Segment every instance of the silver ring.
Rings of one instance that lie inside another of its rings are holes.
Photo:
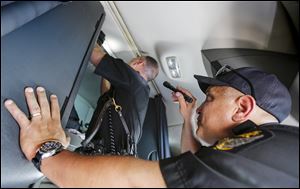
[[[41,116],[41,114],[42,113],[38,112],[30,115],[32,116],[30,117]]]

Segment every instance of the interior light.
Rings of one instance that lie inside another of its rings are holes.
[[[180,72],[176,70],[170,70],[171,74],[172,77],[175,78],[179,78],[180,76]]]
[[[174,57],[168,57],[167,60],[168,67],[171,69],[176,69],[176,58]]]
[[[180,71],[179,69],[179,65],[176,57],[174,56],[169,56],[171,57],[166,57],[166,61],[169,69],[170,71],[170,73],[173,78],[177,78],[181,77]]]

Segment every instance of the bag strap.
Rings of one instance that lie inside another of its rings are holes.
[[[116,104],[114,97],[115,97],[115,92],[112,98],[111,97],[112,102],[113,106],[114,104],[115,110],[118,114],[124,128],[127,138],[127,153],[131,154],[129,155],[134,155],[134,156],[138,155],[136,153],[136,146],[134,140],[133,135],[131,135],[130,131],[126,122],[122,114],[122,108],[121,106]]]
[[[93,138],[98,131],[102,123],[104,116],[104,115],[106,111],[112,104],[112,100],[110,98],[104,105],[102,109],[98,118],[97,119],[97,125],[96,127],[93,131],[89,136],[88,138],[87,138],[81,143],[83,147],[86,147]]]
[[[116,104],[115,97],[115,91],[113,88],[112,91],[113,97],[108,96],[108,101],[106,102],[105,103],[96,122],[97,124],[95,128],[88,138],[87,138],[81,143],[83,147],[86,147],[94,137],[100,128],[101,125],[106,111],[107,111],[110,106],[114,106],[115,110],[119,116],[120,119],[124,128],[127,138],[127,152],[128,154],[136,156],[136,147],[134,139],[134,136],[131,135],[130,131],[126,122],[123,116],[122,112],[122,108],[121,106]]]

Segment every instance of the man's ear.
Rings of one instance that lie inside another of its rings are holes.
[[[131,65],[137,65],[138,61],[136,59],[133,59],[132,63],[131,61]]]
[[[253,111],[255,107],[256,103],[255,99],[252,96],[248,95],[242,95],[244,96],[240,96],[236,101],[238,108],[234,115],[233,114],[233,118],[232,116],[233,121],[238,122],[244,121],[248,119],[250,115]]]
[[[145,64],[145,59],[143,57],[139,57],[137,60],[137,64]]]

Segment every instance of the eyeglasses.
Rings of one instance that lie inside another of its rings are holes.
[[[229,65],[225,65],[223,66],[219,69],[215,75],[215,77],[222,75],[231,71],[236,74],[247,82],[250,87],[251,91],[251,96],[255,97],[253,98],[256,99],[254,88],[251,82],[245,77],[241,74],[239,73],[234,69],[230,66]]]

